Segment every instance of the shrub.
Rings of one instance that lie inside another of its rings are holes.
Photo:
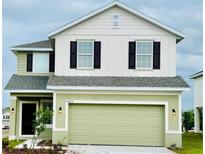
[[[3,138],[2,141],[2,147],[5,148],[9,145],[9,139],[7,138]]]
[[[192,109],[191,111],[189,111],[183,112],[183,126],[184,126],[186,133],[189,129],[190,131],[194,126],[194,114]]]

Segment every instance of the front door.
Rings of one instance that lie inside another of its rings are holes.
[[[34,115],[36,111],[36,103],[23,103],[22,106],[22,127],[21,134],[24,135],[34,135],[34,131],[32,126],[33,122],[34,119],[35,121],[35,115]]]

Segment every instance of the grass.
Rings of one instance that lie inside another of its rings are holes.
[[[20,144],[25,141],[23,140],[11,140],[10,142],[8,138],[4,138],[2,139],[3,149],[8,148],[10,152],[11,151],[12,151],[16,145]]]
[[[181,149],[177,148],[173,149],[169,149],[179,154],[202,154],[203,152],[203,135],[198,133],[184,133],[182,136],[182,147]]]
[[[23,140],[13,140],[9,141],[9,143],[8,148],[12,150],[15,146],[20,144],[25,141]]]

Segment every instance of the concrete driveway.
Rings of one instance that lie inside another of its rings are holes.
[[[171,151],[164,147],[145,147],[127,146],[104,146],[86,145],[69,145],[68,148],[67,154],[175,154],[175,153]]]

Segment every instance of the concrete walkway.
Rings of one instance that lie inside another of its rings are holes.
[[[127,146],[104,146],[86,145],[68,145],[68,149],[67,154],[175,154],[175,153],[171,151],[164,147],[145,147]]]

